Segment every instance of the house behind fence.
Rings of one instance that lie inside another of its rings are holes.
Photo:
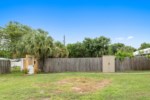
[[[0,74],[9,73],[10,73],[10,69],[11,71],[10,67],[11,68],[10,60],[0,60]]]

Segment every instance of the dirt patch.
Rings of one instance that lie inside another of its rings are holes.
[[[92,92],[98,90],[100,90],[107,86],[111,83],[111,80],[106,79],[102,80],[99,80],[91,78],[66,78],[68,79],[64,79],[58,82],[59,85],[61,86],[65,85],[70,84],[71,87],[70,87],[72,91],[79,93],[85,93]]]

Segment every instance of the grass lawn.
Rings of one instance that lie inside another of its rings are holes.
[[[150,72],[146,72],[120,73],[112,73],[108,74],[98,73],[81,73],[77,72],[71,73],[59,73],[39,74],[28,76],[26,76],[22,73],[14,72],[10,74],[4,74],[0,75],[0,100],[150,100]]]

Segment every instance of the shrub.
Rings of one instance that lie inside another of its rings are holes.
[[[20,72],[20,66],[13,66],[15,67],[11,67],[11,71],[14,72]]]
[[[150,59],[150,54],[145,56],[148,57],[146,58]]]
[[[24,74],[28,74],[29,70],[26,68],[23,70]]]
[[[132,58],[133,57],[133,53],[129,52],[122,51],[118,51],[115,55],[117,59],[121,60],[121,61],[125,59],[127,57]]]

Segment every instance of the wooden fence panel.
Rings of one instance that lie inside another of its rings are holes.
[[[115,63],[116,69],[116,71],[119,71],[117,72],[122,71],[120,72],[125,71],[140,70],[150,70],[150,59],[146,57],[143,57],[139,56],[141,57],[127,58],[126,58],[122,61],[121,61],[118,59],[117,58]]]
[[[48,58],[45,63],[46,67],[45,69],[44,67],[44,72],[101,72],[102,70],[102,58]]]
[[[45,65],[44,72],[102,72],[102,58],[49,58],[45,61]],[[117,59],[115,61],[115,71],[118,72],[128,71],[137,70],[150,70],[150,59],[149,59],[146,57],[136,57],[132,58],[126,58],[122,61],[121,61]]]
[[[10,66],[10,61],[8,60],[0,60],[0,74],[9,73],[10,72],[11,64]]]

